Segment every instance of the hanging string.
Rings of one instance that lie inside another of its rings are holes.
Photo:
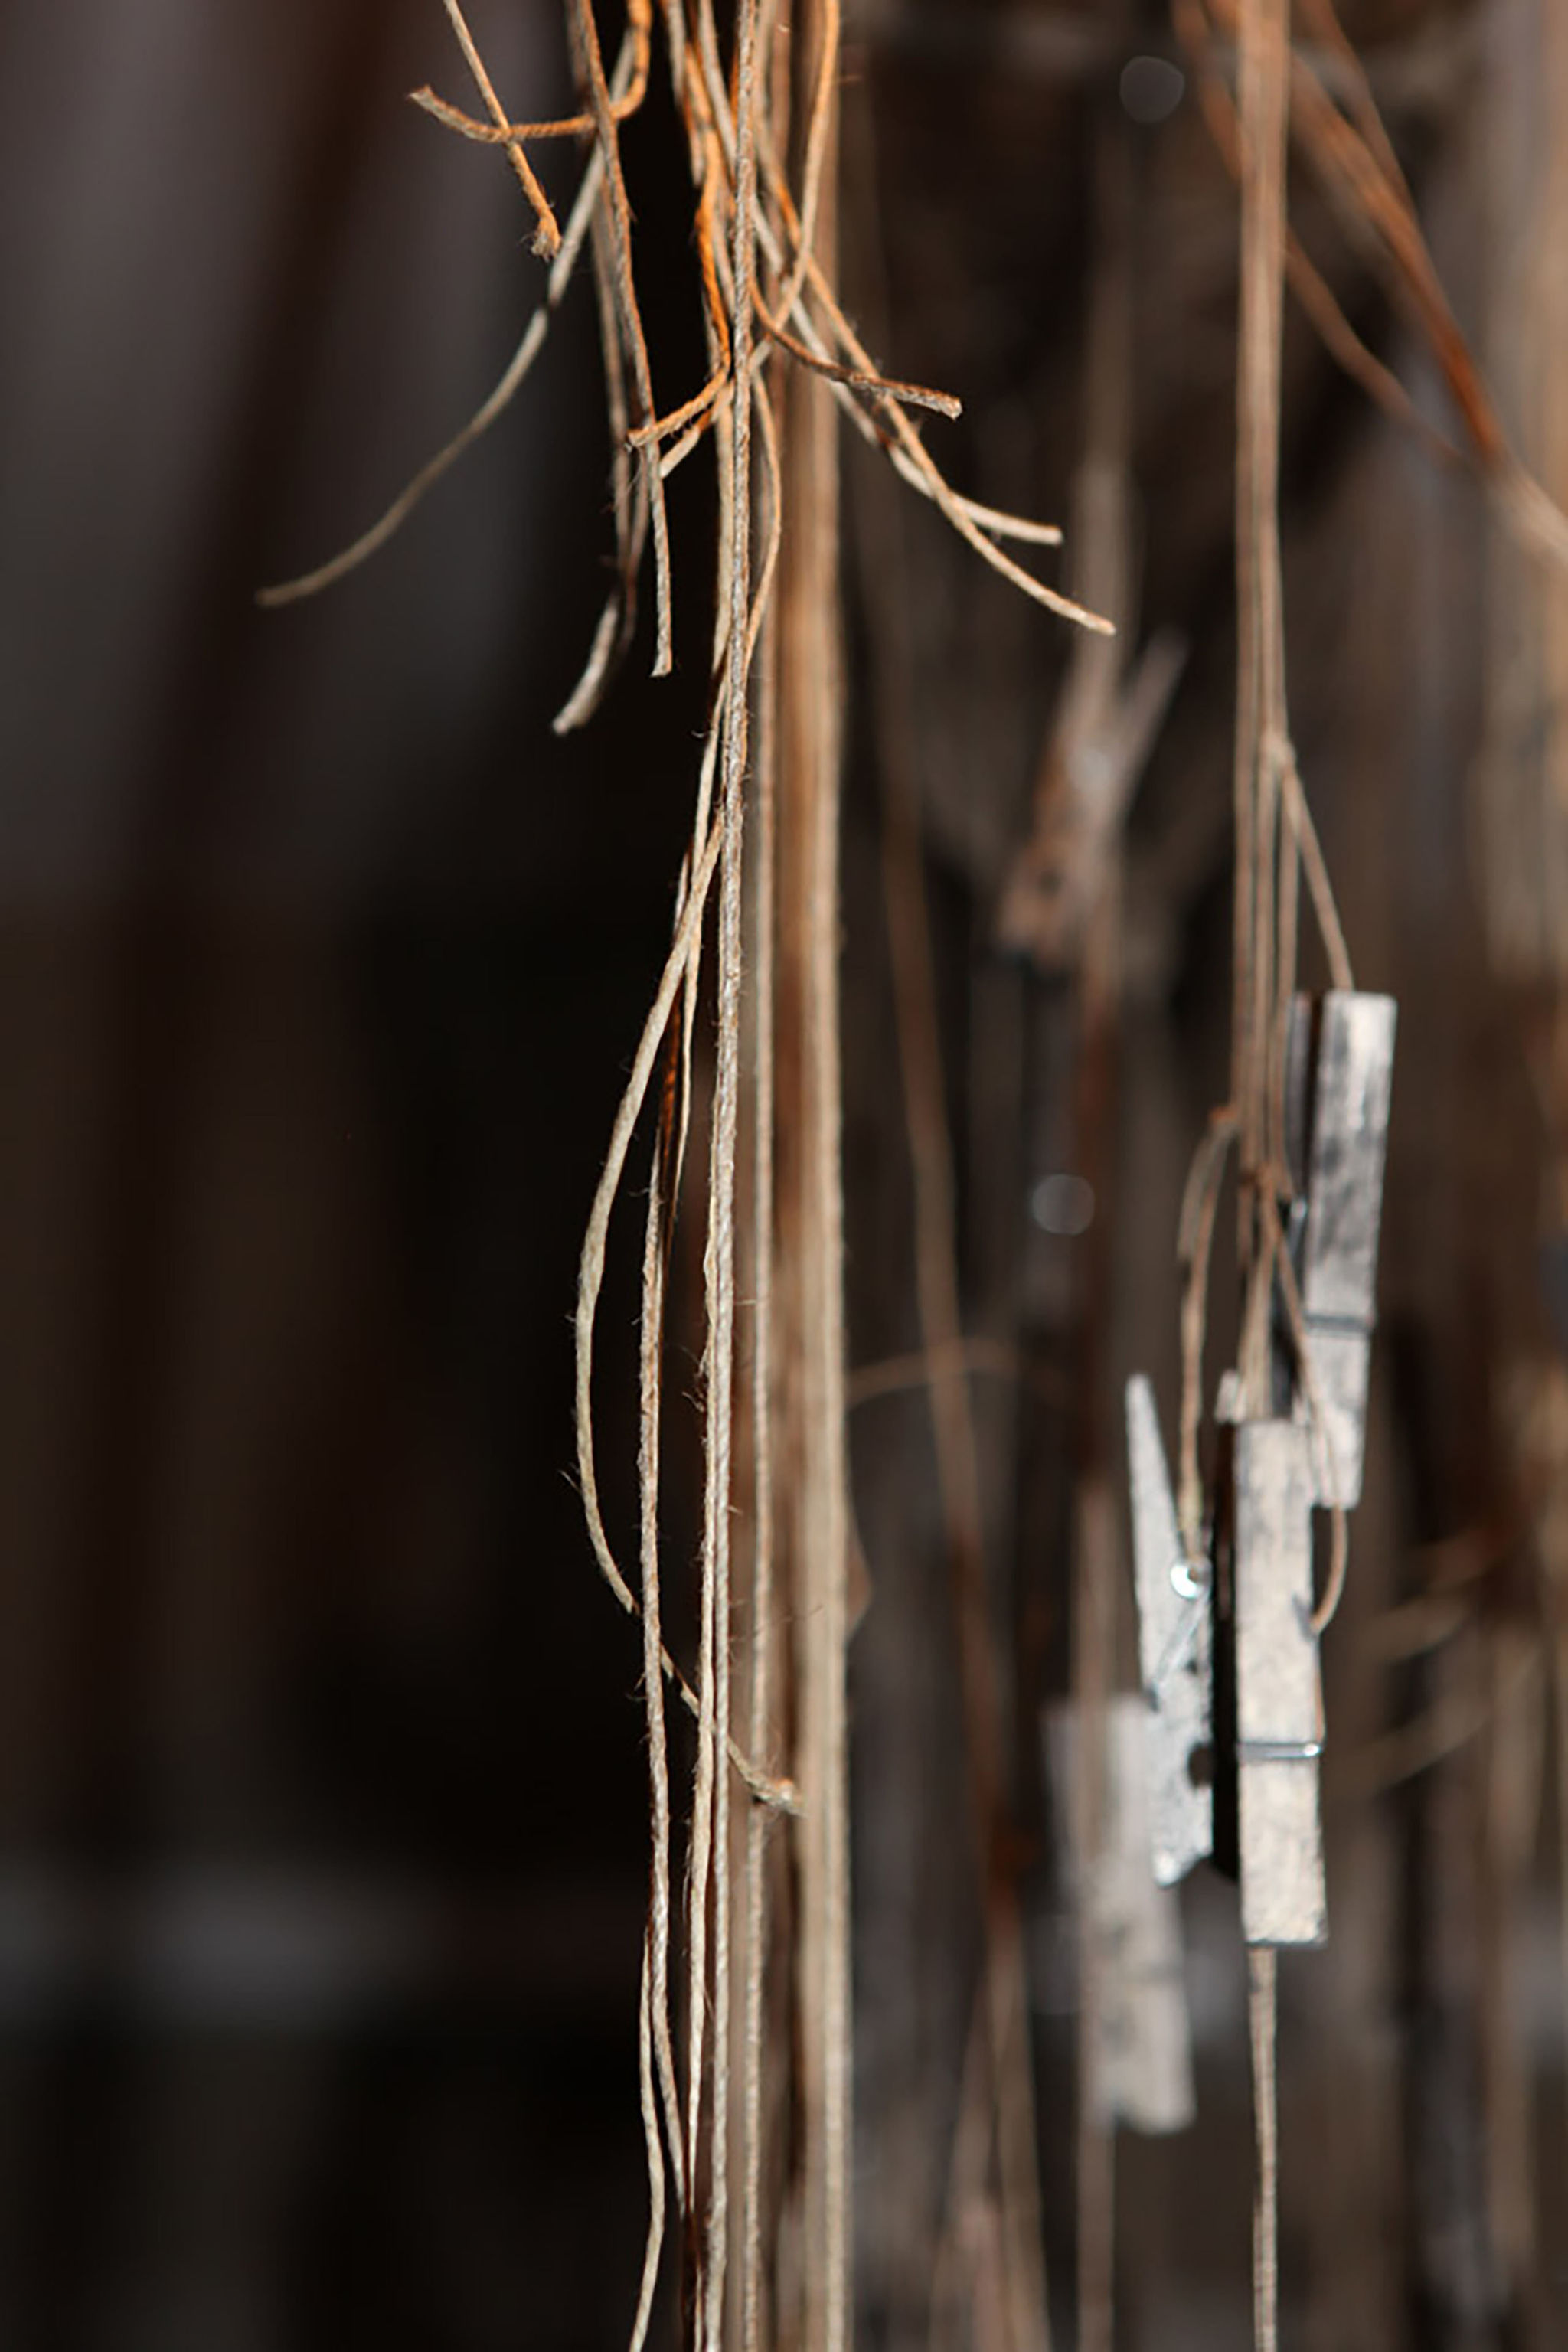
[[[1289,0],[1241,0],[1238,77],[1242,166],[1237,481],[1238,680],[1235,770],[1237,845],[1233,1090],[1240,1147],[1239,1243],[1246,1286],[1239,1368],[1247,1415],[1260,1420],[1270,1412],[1270,1349],[1278,1223],[1263,1210],[1283,1160],[1270,1074],[1278,1059],[1295,974],[1299,854],[1294,829],[1279,823],[1288,734],[1278,497],[1288,127]],[[1253,2244],[1255,2352],[1278,2352],[1275,1953],[1255,1948],[1248,1954],[1256,2168]]]
[[[771,612],[761,642],[755,781],[752,986],[754,1014],[752,1278],[753,1290],[752,1426],[753,1475],[751,1669],[747,1739],[751,1751],[763,1758],[769,1753],[773,1601],[773,1276],[774,1069],[773,1030],[775,841],[775,757],[776,618]],[[760,2352],[763,2326],[763,2011],[767,1917],[766,1844],[770,1816],[765,1808],[752,1805],[746,1822],[742,2123],[742,2352]],[[759,384],[759,421],[771,415],[765,391]]]
[[[1237,476],[1237,555],[1238,667],[1235,773],[1237,845],[1233,1097],[1238,1115],[1243,1181],[1243,1258],[1249,1270],[1257,1268],[1258,1234],[1249,1193],[1267,1156],[1269,1037],[1276,990],[1280,747],[1288,740],[1278,493],[1288,83],[1287,38],[1289,0],[1244,0],[1240,26],[1239,93],[1243,149]],[[1244,1354],[1243,1379],[1262,1411],[1267,1366],[1257,1330],[1249,1327],[1250,1360]],[[1251,1289],[1267,1293],[1267,1279]]]
[[[639,1503],[644,1644],[643,1684],[647,1737],[650,1809],[650,1885],[645,1969],[650,2039],[657,2062],[678,2208],[684,2213],[687,2202],[678,2089],[669,2022],[668,1962],[671,1923],[671,1809],[661,1660],[658,1528],[665,1223],[661,1188],[662,1148],[656,1154],[646,1221],[641,1322]],[[655,2263],[663,2233],[662,2189],[650,2198],[649,2259]],[[650,2193],[663,2180],[656,2129],[649,2141]]]
[[[1248,1952],[1248,2009],[1257,2149],[1253,2230],[1254,2333],[1256,2352],[1278,2352],[1278,2165],[1279,2145],[1277,2105],[1277,1953],[1271,1947],[1253,1947]]]
[[[1227,1106],[1213,1114],[1195,1153],[1184,1193],[1178,1229],[1178,1256],[1183,1276],[1181,1319],[1182,1375],[1179,1447],[1178,1523],[1187,1559],[1194,1562],[1204,1558],[1204,1494],[1199,1449],[1203,1401],[1203,1368],[1212,1242],[1224,1171],[1238,1126],[1234,1109]]]
[[[268,594],[277,604],[326,589],[384,545],[432,487],[505,411],[529,373],[585,250],[595,279],[610,436],[615,578],[557,730],[580,726],[597,706],[635,633],[638,581],[652,550],[655,674],[673,663],[671,567],[662,486],[694,448],[711,446],[719,470],[719,579],[710,713],[674,934],[616,1117],[581,1255],[575,1331],[577,1466],[594,1556],[618,1601],[640,1623],[650,1809],[649,1906],[638,1993],[638,2082],[648,2168],[648,2225],[631,2345],[642,2352],[653,2317],[670,2204],[685,2228],[687,2328],[699,2352],[719,2352],[729,2308],[731,2069],[740,2070],[740,2323],[748,2352],[766,2335],[763,2153],[767,1834],[774,1814],[801,1811],[793,1781],[769,1773],[770,1633],[778,1631],[772,1542],[773,911],[772,779],[759,779],[752,1255],[758,1296],[751,1373],[756,1514],[746,1753],[734,1737],[730,1643],[737,1325],[736,1242],[750,672],[779,557],[784,476],[763,364],[775,350],[824,383],[837,405],[989,565],[1037,602],[1094,632],[1109,624],[1022,568],[1000,542],[1051,547],[1058,530],[972,500],[950,486],[905,412],[910,405],[956,415],[957,401],[884,374],[844,317],[824,263],[832,215],[842,0],[815,0],[786,32],[780,0],[739,0],[723,52],[710,0],[627,1],[620,53],[607,71],[593,0],[563,0],[580,110],[536,122],[509,113],[458,0],[440,0],[482,101],[482,117],[421,89],[415,100],[452,134],[504,156],[524,194],[548,276],[541,300],[496,391],[367,532],[333,561]],[[852,2194],[845,1575],[848,1551],[841,1297],[837,733],[832,650],[813,645],[814,761],[820,775],[805,844],[810,1263],[804,1367],[814,1493],[804,1544],[824,1600],[812,1622],[816,1708],[803,1742],[821,1811],[801,1841],[816,1856],[812,2090],[819,2144],[803,2264],[827,2352],[849,2338]],[[689,1681],[665,1646],[659,1546],[662,1355],[671,1230],[683,1191],[707,925],[714,924],[717,1051],[706,1174],[705,1479],[697,1664]],[[666,415],[658,410],[634,268],[633,220],[619,134],[647,97],[657,23],[689,154],[708,380]],[[613,1551],[599,1497],[593,1413],[595,1335],[613,1212],[650,1093],[659,1110],[644,1231],[636,1590]],[[811,47],[797,185],[780,166],[779,111],[759,65],[774,37]],[[799,531],[820,549],[821,614],[837,563],[836,460],[828,430],[797,483]],[[667,1682],[697,1722],[682,1919],[678,1923]],[[563,233],[528,148],[585,149]],[[731,1870],[730,1827],[734,1804],[745,1805],[744,1862]],[[683,1974],[683,2064],[676,2050],[674,1971]],[[742,2007],[731,2033],[731,1981]]]
[[[708,1895],[693,1874],[689,1996],[694,2011],[710,1997],[713,2024],[706,2227],[699,2259],[699,2352],[717,2352],[722,2337],[728,2220],[731,1942],[730,1801],[721,1757],[731,1731],[730,1629],[736,1200],[742,971],[744,783],[748,761],[749,662],[753,644],[751,522],[752,503],[751,368],[752,313],[749,299],[756,213],[755,100],[758,0],[741,0],[736,36],[736,128],[731,267],[734,300],[731,339],[735,383],[742,389],[729,418],[728,568],[721,585],[727,611],[728,659],[720,753],[721,851],[717,962],[717,1045],[704,1269],[707,1309],[706,1475],[702,1574],[705,1637],[712,1650],[712,1719],[708,1771],[712,1823],[711,1885],[714,1948],[710,1979],[703,1973],[703,1908]],[[693,2050],[700,2052],[700,2029],[693,2021]]]

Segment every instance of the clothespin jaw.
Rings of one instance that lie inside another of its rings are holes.
[[[1183,1545],[1152,1389],[1146,1376],[1136,1375],[1127,1384],[1126,1402],[1141,1671],[1148,1709],[1148,1755],[1154,1875],[1161,1885],[1173,1885],[1212,1850],[1214,1835],[1212,1571],[1208,1560],[1190,1561]]]

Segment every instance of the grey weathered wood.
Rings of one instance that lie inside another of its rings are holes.
[[[1191,2032],[1178,1896],[1152,1877],[1148,1712],[1136,1693],[1119,1693],[1101,1712],[1103,1811],[1098,1852],[1089,1871],[1076,1845],[1075,1779],[1081,1767],[1079,1712],[1068,1702],[1050,1708],[1046,1718],[1050,1785],[1057,1794],[1059,1836],[1068,1853],[1074,1900],[1089,1905],[1100,1977],[1091,2090],[1101,2119],[1153,2136],[1184,2130],[1195,2117]]]
[[[1244,1423],[1237,1431],[1235,1577],[1239,1836],[1243,1927],[1249,1943],[1310,1946],[1325,1939],[1327,1927],[1319,1791],[1322,1727],[1317,1640],[1310,1628],[1312,1600],[1311,1513],[1316,1490],[1308,1431],[1293,1421]]]
[[[1189,1562],[1184,1556],[1152,1390],[1147,1377],[1136,1375],[1127,1384],[1126,1402],[1141,1670],[1148,1714],[1147,1758],[1153,1874],[1161,1885],[1172,1885],[1213,1848],[1212,1772],[1203,1769],[1213,1753],[1212,1648],[1208,1563]]]
[[[1287,1056],[1287,1147],[1304,1208],[1304,1223],[1292,1236],[1313,1390],[1322,1418],[1328,1459],[1314,1443],[1318,1503],[1354,1507],[1361,1496],[1372,1332],[1375,1321],[1376,1267],[1396,1020],[1394,999],[1366,992],[1331,992],[1321,999],[1315,1062],[1311,1054],[1311,1011],[1307,998],[1295,1001]],[[1310,1427],[1314,1417],[1305,1381],[1296,1381],[1290,1408],[1298,1421]],[[1277,1380],[1276,1402],[1287,1407]]]
[[[1308,1184],[1309,1213],[1302,1276],[1303,1305],[1309,1313],[1347,1322],[1370,1323],[1374,1313],[1377,1248],[1397,1012],[1393,997],[1335,991],[1323,997]]]

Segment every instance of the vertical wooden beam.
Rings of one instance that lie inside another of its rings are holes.
[[[774,1286],[780,1348],[777,1477],[781,1506],[780,1602],[793,1625],[796,1777],[804,1813],[796,1832],[798,1922],[796,1985],[801,2149],[792,2233],[798,2246],[795,2318],[783,2331],[810,2352],[841,2352],[852,2336],[851,2016],[846,1666],[848,1530],[845,1418],[838,940],[842,678],[838,432],[835,404],[822,379],[795,368],[784,382],[782,451],[783,538],[778,573],[778,1255]],[[798,185],[823,42],[833,36],[827,0],[796,0],[791,15],[793,180]],[[837,96],[815,238],[818,260],[831,277],[837,251]]]

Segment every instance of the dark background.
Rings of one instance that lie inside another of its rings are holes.
[[[594,1577],[570,1477],[570,1328],[576,1249],[621,1076],[667,929],[700,703],[687,676],[656,694],[638,656],[605,725],[564,745],[550,733],[596,618],[610,538],[591,299],[574,302],[515,411],[377,562],[324,602],[265,614],[252,593],[352,538],[499,375],[541,284],[508,179],[403,103],[419,81],[462,94],[460,58],[425,0],[52,5],[0,11],[0,2336],[27,2347],[600,2344],[615,2339],[635,2284],[643,2196],[633,2067],[641,1838],[635,1642]],[[522,111],[550,111],[566,93],[554,11],[491,9],[486,47]],[[700,593],[683,614],[682,648],[702,646]],[[618,1461],[613,1349],[606,1456]]]

